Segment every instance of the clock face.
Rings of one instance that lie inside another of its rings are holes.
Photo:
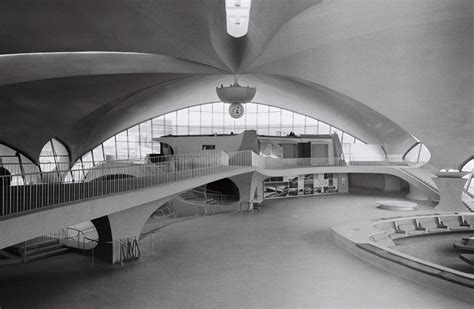
[[[245,111],[243,106],[239,103],[234,103],[230,105],[229,109],[229,113],[231,117],[236,119],[242,117]]]

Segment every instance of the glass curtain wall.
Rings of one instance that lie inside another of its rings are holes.
[[[17,151],[5,145],[0,144],[0,175],[4,176],[4,177],[8,175],[11,176],[11,180],[10,185],[20,185],[40,182],[38,174],[39,170],[38,166],[35,164],[25,156]]]
[[[43,181],[54,182],[61,181],[67,173],[69,169],[70,156],[68,151],[64,144],[63,144],[57,139],[53,138],[45,144],[40,154],[39,159],[41,172],[45,178],[47,174],[48,179],[43,179]]]
[[[160,146],[158,142],[154,142],[153,139],[169,134],[178,135],[197,135],[241,133],[245,130],[252,129],[256,130],[258,135],[279,136],[285,136],[291,132],[298,134],[338,134],[342,144],[365,143],[352,135],[320,120],[292,111],[260,103],[248,103],[244,105],[245,111],[243,117],[236,119],[232,118],[228,112],[230,104],[219,102],[198,105],[178,110],[149,119],[116,134],[83,155],[75,164],[73,169],[87,168],[108,160],[137,160],[145,158],[147,154],[160,152]]]

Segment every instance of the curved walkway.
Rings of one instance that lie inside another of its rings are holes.
[[[78,183],[56,183],[36,185],[12,186],[1,194],[0,230],[3,234],[0,240],[0,249],[62,228],[138,206],[172,196],[183,191],[220,179],[253,172],[269,177],[310,173],[378,173],[395,175],[421,188],[425,185],[414,179],[406,179],[407,175],[399,166],[400,162],[365,162],[361,165],[346,165],[341,161],[336,162],[341,166],[312,166],[306,158],[294,160],[290,159],[268,160],[248,150],[234,153],[215,152],[207,154],[189,154],[170,156],[163,162],[156,164],[128,164],[124,162],[115,164],[111,167],[101,168],[94,167],[83,171],[85,179]],[[425,188],[425,192],[433,201],[440,197],[434,190]],[[117,175],[133,177],[110,178]]]

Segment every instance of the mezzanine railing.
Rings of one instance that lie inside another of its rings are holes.
[[[14,186],[10,185],[11,178],[18,175],[0,176],[0,216],[5,216],[28,212],[34,210],[103,196],[132,191],[195,177],[218,173],[242,167],[251,166],[251,154],[248,150],[229,155],[223,152],[214,152],[160,157],[157,163],[142,162],[138,163],[121,161],[117,162],[105,162],[100,165],[88,168],[82,168],[71,171],[63,170],[36,174],[36,179],[44,179],[39,183],[33,183],[26,185]],[[68,173],[72,173],[72,177],[68,180],[61,182],[49,182],[48,173]]]
[[[347,162],[340,158],[308,158],[284,159],[261,157],[250,150],[230,153],[218,152],[208,152],[157,157],[154,163],[134,160],[105,161],[95,166],[82,161],[82,167],[74,166],[71,170],[67,164],[59,164],[46,168],[42,163],[42,167],[48,172],[34,172],[0,176],[0,217],[23,213],[47,207],[51,207],[78,201],[142,189],[176,181],[207,175],[244,167],[255,167],[265,169],[283,169],[314,166],[346,166],[350,165],[379,167],[408,166],[407,162],[396,160]],[[14,185],[11,180],[23,176],[25,185]]]

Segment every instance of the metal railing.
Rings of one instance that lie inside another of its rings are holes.
[[[413,178],[431,190],[439,194],[439,190],[436,184],[433,180],[432,178],[436,176],[430,172],[419,168],[405,168],[401,167],[397,169],[399,170],[410,177]]]
[[[354,161],[347,161],[343,158],[339,157],[317,158],[288,158],[284,159],[278,158],[264,157],[254,153],[252,153],[252,165],[259,168],[266,169],[282,169],[308,167],[329,166],[358,166],[381,167],[413,166],[412,167],[418,166],[414,163],[410,163],[403,160],[393,158],[384,160],[372,161],[374,160]]]
[[[347,162],[343,159],[338,157],[320,159],[316,158],[279,159],[260,156],[249,150],[229,153],[219,152],[203,152],[195,154],[185,154],[159,157],[153,158],[153,162],[142,160],[129,160],[103,161],[99,163],[87,162],[82,161],[82,166],[75,165],[70,170],[67,164],[58,164],[48,172],[35,172],[0,176],[0,217],[23,213],[43,208],[94,198],[142,189],[185,179],[217,173],[242,167],[256,167],[264,169],[282,169],[321,166],[388,166],[393,167],[410,165],[406,162],[398,160],[372,161],[355,161]],[[13,185],[11,180],[23,176],[25,185]],[[217,194],[215,199],[222,200]]]
[[[62,230],[64,236],[59,240],[66,246],[83,250],[89,250],[94,248],[98,243],[98,235],[95,226],[91,226],[83,230],[71,227],[68,227]],[[97,237],[91,237],[95,235]]]
[[[4,185],[0,187],[0,216],[5,216],[28,212],[33,210],[109,195],[137,190],[177,181],[226,171],[250,165],[251,151],[245,151],[232,154],[231,160],[229,155],[223,152],[209,152],[203,153],[160,157],[157,163],[140,162],[142,163],[110,162],[88,168],[71,170],[71,174],[82,173],[83,177],[80,181],[40,183],[18,186],[8,186]],[[6,184],[9,176],[0,176],[1,183]]]
[[[221,205],[236,202],[239,200],[239,197],[234,195],[227,195],[222,193],[218,191],[209,190],[204,188],[194,188],[196,189],[189,190],[181,193],[179,197],[184,200],[193,202],[198,203],[214,205]]]
[[[346,166],[347,164],[343,159],[339,158],[292,158],[284,159],[265,157],[259,157],[261,158],[254,157],[254,161],[257,166],[266,169],[279,169],[298,168],[303,167],[326,166]]]

